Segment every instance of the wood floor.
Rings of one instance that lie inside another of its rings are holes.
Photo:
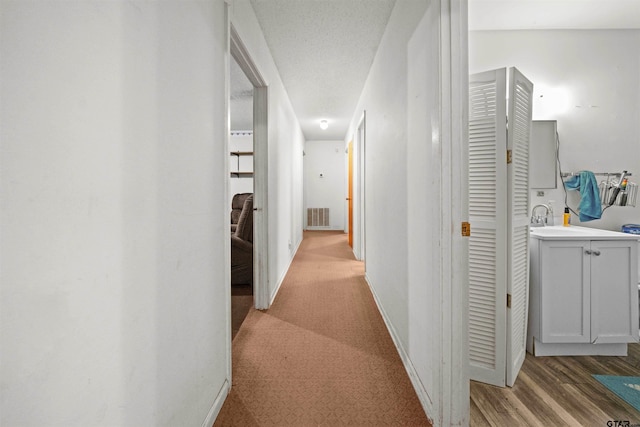
[[[471,381],[471,401],[470,426],[616,426],[640,424],[640,413],[594,379],[591,374],[631,376],[640,376],[640,344],[631,344],[626,357],[583,356],[579,357],[537,357],[527,354],[523,367],[513,388],[500,388]],[[615,420],[624,421],[615,425]]]

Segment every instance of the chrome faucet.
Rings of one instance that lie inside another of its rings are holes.
[[[545,226],[548,222],[548,218],[550,211],[549,206],[544,204],[538,204],[532,208],[531,225],[533,227],[540,227]],[[536,209],[542,206],[545,210],[544,216],[536,214]]]

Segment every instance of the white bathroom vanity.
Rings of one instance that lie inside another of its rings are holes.
[[[531,227],[530,240],[530,304],[527,343],[527,351],[537,356],[576,355],[603,355],[622,356],[627,354],[627,343],[638,342],[639,327],[638,306],[638,235],[574,226]]]

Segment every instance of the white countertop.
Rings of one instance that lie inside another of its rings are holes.
[[[558,226],[530,227],[530,237],[545,240],[640,240],[640,235],[598,229],[578,226],[564,226],[560,225]]]

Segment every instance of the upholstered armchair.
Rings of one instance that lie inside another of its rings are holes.
[[[248,197],[252,195],[252,193],[238,193],[233,196],[232,200],[231,223],[231,233],[235,232],[242,210],[245,201]]]
[[[245,200],[240,214],[235,232],[231,236],[231,284],[253,284],[253,195],[249,195]]]

